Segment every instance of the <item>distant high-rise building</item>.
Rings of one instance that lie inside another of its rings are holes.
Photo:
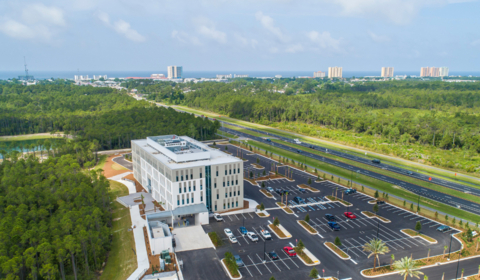
[[[217,74],[216,77],[218,79],[227,79],[232,78],[232,74]]]
[[[168,66],[168,77],[169,79],[173,79],[182,78],[182,70],[183,72],[182,66]]]
[[[328,70],[328,78],[342,78],[342,67],[329,67]]]
[[[421,67],[420,77],[429,77],[430,75],[430,68],[428,67]]]
[[[394,68],[392,67],[382,67],[381,70],[381,77],[393,77],[394,75]]]
[[[234,74],[234,78],[248,78],[248,74]]]
[[[444,77],[449,75],[449,68],[447,67],[440,67],[439,70],[439,75],[440,77]]]
[[[326,75],[326,73],[321,71],[317,71],[313,73],[313,77],[316,78],[324,78]]]
[[[430,77],[438,77],[440,76],[439,69],[438,67],[430,67]]]

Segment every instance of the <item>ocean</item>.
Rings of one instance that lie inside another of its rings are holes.
[[[103,71],[30,71],[29,74],[39,80],[52,78],[73,79],[75,75],[87,75],[93,79],[93,75],[107,75],[108,78],[116,77],[120,78],[131,77],[150,77],[151,74],[162,74],[167,75],[166,71],[114,71],[107,70]],[[215,78],[217,74],[246,74],[250,77],[273,77],[276,75],[282,75],[283,78],[292,77],[307,76],[312,77],[314,71],[286,71],[281,70],[277,71],[183,71],[183,78]],[[343,71],[343,77],[352,78],[350,77],[380,76],[380,71]],[[15,78],[26,74],[20,70],[18,71],[0,71],[0,79],[5,80]],[[470,75],[475,76],[480,76],[480,71],[474,71],[469,72],[465,71],[458,71],[460,72],[451,71],[448,75],[462,76],[466,76]],[[420,75],[420,71],[395,71],[395,75]]]

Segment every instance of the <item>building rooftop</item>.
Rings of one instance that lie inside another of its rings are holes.
[[[185,154],[200,153],[208,151],[191,142],[189,142],[175,135],[164,135],[166,136],[161,136],[147,137],[147,139],[151,139],[155,142],[176,154]]]

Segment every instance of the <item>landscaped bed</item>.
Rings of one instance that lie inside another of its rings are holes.
[[[264,169],[264,167],[256,163],[252,163],[253,166],[258,169]]]
[[[306,230],[312,234],[318,234],[318,231],[316,230],[305,221],[301,220],[297,220],[297,222],[303,226]]]
[[[289,214],[293,214],[294,213],[289,207],[285,207],[287,206],[283,203],[281,202],[277,202],[275,203],[283,209],[283,210]]]
[[[352,204],[334,196],[329,195],[327,196],[326,196],[329,200],[334,201],[338,201],[347,206],[351,206]]]
[[[240,275],[238,269],[233,273],[232,274],[232,270],[231,267],[228,266],[225,259],[220,260],[222,261],[222,262],[228,270],[229,274],[230,274],[231,278],[240,278]]]
[[[222,241],[216,232],[209,232],[208,235],[210,238],[215,247],[221,246],[222,245]]]
[[[270,198],[271,198],[274,196],[266,190],[264,189],[260,189],[261,192],[266,196]]]
[[[301,252],[297,252],[297,256],[298,256],[303,259],[304,262],[308,264],[313,264],[313,262],[303,251],[303,249]]]
[[[319,190],[308,185],[304,184],[301,184],[297,186],[304,189],[307,189],[313,192],[320,192]]]
[[[260,217],[266,217],[266,215],[264,213],[260,212],[256,212],[256,214]]]
[[[431,237],[425,235],[421,233],[419,233],[411,229],[403,229],[400,231],[412,237],[417,237],[425,239],[427,242],[432,243],[438,243],[437,240]]]
[[[339,248],[334,244],[330,242],[324,242],[325,246],[326,246],[333,251],[340,257],[344,259],[348,259],[351,257],[344,252],[344,251]]]
[[[384,217],[380,216],[377,215],[371,212],[367,211],[362,211],[361,213],[366,216],[370,218],[377,218],[381,220],[383,222],[388,223],[392,222],[390,220]]]
[[[279,238],[284,238],[288,237],[283,233],[283,231],[278,228],[279,227],[272,225],[274,224],[269,224],[268,226],[271,230],[275,232]]]

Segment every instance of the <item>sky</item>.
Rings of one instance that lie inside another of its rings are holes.
[[[329,66],[342,66],[344,71],[380,71],[381,66],[391,66],[398,70],[418,70],[424,66],[447,66],[452,71],[480,71],[480,1],[470,0],[225,0],[51,0],[38,1],[19,0],[15,1],[0,1],[0,71],[23,70],[23,57],[26,56],[30,71],[116,70],[123,71],[166,70],[167,65],[182,65],[185,71],[218,71],[327,70]]]

